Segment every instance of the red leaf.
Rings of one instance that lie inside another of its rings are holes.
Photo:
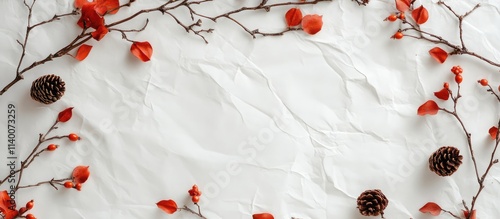
[[[300,24],[303,16],[301,10],[298,8],[290,8],[285,15],[286,22],[288,27],[296,26]]]
[[[426,8],[422,6],[420,6],[412,11],[412,16],[414,20],[415,20],[417,24],[421,24],[425,23],[428,19],[428,12]]]
[[[134,55],[142,61],[145,62],[150,61],[153,51],[152,47],[149,42],[145,41],[146,42],[134,42],[131,47],[130,50],[132,53]]]
[[[445,88],[443,88],[443,89],[437,92],[434,92],[434,95],[438,98],[444,100],[448,100],[449,98],[449,93],[447,89]]]
[[[99,41],[108,33],[108,29],[103,25],[99,27],[98,28],[98,29],[91,33],[92,36],[95,40]]]
[[[156,203],[158,208],[159,208],[168,214],[172,214],[176,212],[178,208],[176,202],[172,200],[163,200]]]
[[[5,216],[2,218],[7,219],[13,219],[18,215],[18,211],[16,209],[16,205],[15,200],[12,200],[9,195],[7,191],[6,192],[5,190],[0,192],[0,212]]]
[[[410,6],[410,0],[395,0],[396,8],[401,12],[405,12],[405,11],[409,10]]]
[[[489,129],[489,133],[492,139],[495,140],[497,136],[498,132],[498,128],[494,126],[493,126]]]
[[[99,27],[104,25],[104,18],[96,12],[95,8],[96,4],[96,3],[95,4],[94,2],[83,5],[81,11],[81,16],[77,23],[81,28],[91,27],[95,29],[98,29]]]
[[[438,113],[439,107],[436,102],[432,100],[429,100],[423,104],[418,108],[417,113],[418,115],[423,116],[427,114],[432,115],[434,115]]]
[[[62,111],[58,114],[58,122],[66,122],[70,120],[72,116],[72,111],[73,107],[70,107]]]
[[[108,13],[111,14],[116,14],[118,11],[119,5],[120,7],[119,0],[97,0],[97,3],[99,7],[104,7],[106,8]],[[115,10],[112,9],[116,9],[117,10]]]
[[[75,8],[81,8],[86,5],[90,4],[95,3],[95,11],[102,15],[109,11],[110,14],[114,14],[118,12],[119,2],[119,0],[94,0],[89,2],[88,0],[75,0],[74,4]],[[115,9],[117,10],[112,10]]]
[[[72,173],[73,181],[76,183],[82,183],[86,182],[89,177],[90,173],[89,168],[89,166],[78,166],[76,167],[75,167]]]
[[[472,214],[470,218],[471,219],[476,219],[476,210],[474,210],[473,209]],[[467,218],[469,216],[469,212],[465,210],[463,210],[464,216]]]
[[[273,215],[268,213],[262,213],[258,214],[253,214],[253,219],[274,219]]]
[[[442,64],[443,63],[445,62],[448,56],[448,53],[439,47],[435,47],[430,50],[429,49],[429,54],[438,62]]]
[[[83,60],[87,57],[90,52],[92,48],[92,46],[91,45],[83,44],[78,48],[77,53],[75,57],[78,61],[82,61]]]
[[[322,16],[315,14],[311,15],[307,15],[303,17],[302,22],[302,27],[305,32],[311,35],[313,35],[320,31],[322,28],[323,23],[322,18]]]
[[[438,216],[441,212],[442,209],[441,208],[439,205],[433,202],[429,202],[424,205],[424,206],[419,209],[420,212],[425,213],[429,213],[434,216]]]

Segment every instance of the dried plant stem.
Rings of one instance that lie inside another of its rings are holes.
[[[460,92],[460,86],[458,83],[457,94],[455,97],[452,92],[449,88],[448,91],[454,104],[453,107],[453,111],[448,110],[444,108],[438,109],[451,115],[458,121],[464,132],[466,136],[467,140],[468,147],[473,163],[476,176],[478,184],[478,189],[476,193],[472,198],[470,208],[469,208],[464,200],[462,200],[465,209],[470,212],[468,217],[465,219],[470,219],[475,208],[476,203],[477,199],[483,190],[485,186],[485,180],[487,176],[494,164],[498,163],[498,159],[494,159],[500,142],[500,135],[497,134],[495,138],[495,145],[490,157],[488,165],[486,169],[483,174],[479,174],[476,160],[475,155],[472,144],[471,133],[467,131],[466,127],[459,115],[457,113],[456,106],[457,108],[458,99],[461,97]],[[493,89],[489,84],[487,91],[492,93],[500,104],[500,97]],[[460,218],[449,211],[443,210],[442,211],[447,213],[456,218]],[[500,127],[500,118],[496,127]]]
[[[458,21],[458,25],[459,33],[460,44],[454,44],[440,36],[426,31],[422,30],[419,25],[414,23],[408,19],[402,20],[402,23],[408,25],[408,28],[402,28],[400,32],[415,31],[420,35],[416,36],[411,34],[404,34],[405,36],[417,39],[425,40],[437,44],[441,44],[449,47],[454,50],[448,54],[453,55],[467,55],[475,57],[491,65],[496,67],[500,67],[500,63],[491,60],[481,55],[474,52],[468,50],[464,41],[463,20],[481,6],[479,4],[475,5],[471,10],[462,15],[457,14],[450,6],[441,0],[436,3],[442,5],[456,17]]]
[[[55,186],[57,185],[64,186],[63,182],[64,183],[66,181],[71,180],[71,178],[57,179],[57,180],[53,178],[51,180],[45,181],[40,182],[36,184],[22,186],[18,186],[17,189],[29,188],[34,187],[40,186],[46,184],[50,184],[54,189],[58,190],[59,189]]]
[[[145,29],[147,24],[142,28],[138,29],[126,30],[115,27],[117,26],[126,23],[144,14],[155,12],[160,12],[173,18],[176,22],[188,32],[191,32],[201,38],[207,43],[208,42],[203,34],[213,32],[212,28],[202,29],[202,20],[207,20],[215,22],[221,18],[225,18],[235,23],[254,38],[258,35],[263,36],[277,36],[282,35],[287,32],[302,30],[301,28],[287,28],[282,31],[272,33],[262,32],[257,29],[252,30],[231,16],[235,14],[247,11],[254,11],[261,10],[270,11],[272,8],[286,6],[290,6],[309,5],[333,1],[331,0],[315,0],[287,2],[268,4],[268,0],[262,0],[258,5],[250,7],[243,7],[221,14],[214,16],[209,16],[198,13],[195,9],[195,5],[201,5],[214,0],[168,0],[157,7],[146,9],[142,9],[131,15],[115,22],[105,25],[110,31],[120,32],[123,39],[130,41],[125,33],[130,32],[139,32]],[[14,85],[24,79],[23,74],[32,69],[60,57],[66,55],[86,42],[92,39],[91,33],[85,29],[78,35],[66,46],[40,60],[34,62],[26,67],[22,68],[31,31],[36,27],[59,20],[60,18],[79,14],[77,10],[65,14],[55,15],[50,19],[31,26],[31,19],[33,12],[33,7],[38,0],[33,0],[30,5],[24,0],[24,4],[28,10],[26,31],[23,42],[18,41],[22,48],[21,55],[17,66],[16,77],[0,91],[1,96]],[[180,8],[187,8],[191,16],[191,24],[186,24],[175,15],[171,12]],[[128,7],[136,0],[129,0],[129,2],[121,5],[117,8],[109,11],[117,10],[123,7]],[[358,1],[358,4],[366,0]]]
[[[201,218],[206,219],[208,219],[203,215],[202,215],[200,206],[196,203],[195,205],[197,206],[198,212],[197,212],[194,210],[193,210],[186,206],[181,207],[183,208],[178,208],[178,210],[184,210],[189,212]]]
[[[443,209],[440,210],[446,213],[455,218],[460,219],[462,219],[460,217],[454,214],[450,211]]]
[[[11,172],[0,181],[0,186],[10,178],[16,176],[14,175],[18,174],[18,177],[16,186],[14,190],[15,191],[16,191],[21,188],[25,188],[27,186],[20,186],[20,182],[21,182],[24,170],[28,168],[34,161],[36,157],[40,156],[43,153],[47,151],[47,149],[46,148],[39,150],[40,146],[44,143],[52,140],[68,138],[68,135],[47,137],[53,130],[57,129],[57,127],[58,121],[56,120],[53,125],[49,128],[45,134],[39,134],[38,142],[29,155],[22,161],[21,162],[21,167]],[[46,183],[40,183],[40,185],[44,184]],[[28,187],[32,187],[34,186],[30,186]]]

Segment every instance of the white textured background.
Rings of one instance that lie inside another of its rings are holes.
[[[131,39],[150,42],[154,48],[153,59],[143,64],[129,53],[130,44],[117,33],[110,33],[100,42],[91,42],[94,47],[87,59],[81,63],[68,56],[38,67],[25,74],[25,78],[0,98],[0,123],[7,124],[7,103],[14,103],[18,110],[18,156],[27,155],[36,143],[38,134],[47,130],[59,111],[74,105],[74,118],[55,132],[60,135],[75,131],[84,139],[78,142],[57,141],[63,146],[53,153],[45,154],[27,171],[22,184],[33,183],[54,177],[66,177],[75,165],[91,165],[91,177],[80,192],[69,190],[54,191],[50,186],[20,191],[17,200],[21,205],[34,198],[37,206],[32,212],[40,219],[97,218],[195,218],[185,212],[167,216],[156,207],[156,201],[173,198],[179,205],[190,204],[187,190],[196,182],[203,192],[200,204],[207,218],[250,218],[253,213],[270,212],[277,218],[363,218],[356,208],[356,197],[366,189],[381,188],[391,202],[385,212],[386,218],[432,218],[417,211],[427,201],[433,201],[457,214],[461,212],[461,199],[469,201],[477,188],[464,136],[455,120],[442,113],[432,117],[418,117],[415,110],[447,81],[453,86],[453,74],[448,70],[455,64],[464,68],[463,96],[458,110],[472,133],[480,169],[484,171],[492,145],[487,132],[498,120],[498,102],[475,81],[487,77],[495,87],[500,83],[499,70],[469,57],[451,57],[441,66],[429,57],[428,50],[435,45],[410,39],[395,41],[388,38],[399,28],[398,24],[383,21],[395,8],[391,0],[374,0],[365,8],[347,0],[336,0],[329,3],[302,7],[303,12],[323,15],[324,29],[314,37],[296,31],[283,36],[253,39],[233,23],[221,19],[217,24],[205,23],[217,30],[208,36],[209,44],[183,30],[170,18],[156,13],[144,16],[127,25],[124,29],[140,27],[148,16],[151,22],[145,32],[128,35]],[[500,60],[499,1],[449,1],[461,14],[480,2],[484,5],[464,21],[465,40],[469,48],[495,60]],[[11,1],[0,1],[0,80],[2,87],[13,79],[21,48],[14,42],[25,35],[26,11],[21,0]],[[32,32],[25,65],[43,57],[68,43],[79,31],[76,16],[46,25]],[[31,100],[29,93],[31,82],[40,76],[49,73],[60,75],[66,82],[67,92],[58,103],[47,106]],[[464,163],[452,177],[442,178],[429,171],[427,160],[432,152],[443,145],[454,145],[463,151]],[[458,42],[455,18],[442,7],[428,0],[421,0],[430,12],[430,19],[422,28]],[[499,218],[498,197],[500,173],[495,165],[486,183],[486,188],[478,202],[478,219]],[[280,31],[284,25],[283,16],[289,6],[269,12],[248,12],[235,17],[253,29]],[[41,21],[72,10],[72,0],[40,0],[34,11],[33,21]],[[159,0],[139,2],[106,19],[112,21],[143,8],[161,4]],[[243,5],[244,1],[220,0],[203,11],[218,13]],[[6,141],[1,140],[0,161],[7,156]],[[6,125],[1,125],[0,138],[6,139]],[[7,169],[1,162],[2,174]],[[449,107],[451,103],[436,102]]]

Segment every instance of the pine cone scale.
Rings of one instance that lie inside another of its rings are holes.
[[[45,75],[40,77],[33,82],[30,93],[31,97],[35,100],[41,103],[48,104],[54,103],[60,99],[64,95],[65,89],[65,83],[59,76],[51,74],[52,75]]]

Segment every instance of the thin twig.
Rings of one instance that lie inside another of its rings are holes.
[[[201,213],[200,208],[198,204],[196,204],[198,207],[198,212],[197,212],[194,210],[193,210],[186,206],[181,207],[183,208],[178,208],[178,210],[184,210],[189,212],[201,218],[206,219],[208,219],[203,215]]]
[[[402,32],[411,31],[417,32],[420,36],[416,36],[409,34],[404,35],[412,38],[424,40],[435,44],[439,44],[444,45],[449,47],[454,50],[448,54],[453,55],[468,55],[479,59],[491,65],[496,67],[500,67],[500,63],[491,60],[481,55],[474,52],[468,50],[464,41],[463,20],[481,6],[480,4],[476,4],[471,10],[462,15],[457,14],[449,5],[444,2],[440,0],[436,3],[442,5],[456,17],[458,21],[458,25],[459,33],[460,44],[454,44],[440,36],[426,31],[421,30],[418,24],[414,24],[406,19],[402,20],[402,24],[406,24],[411,27],[401,29]]]

